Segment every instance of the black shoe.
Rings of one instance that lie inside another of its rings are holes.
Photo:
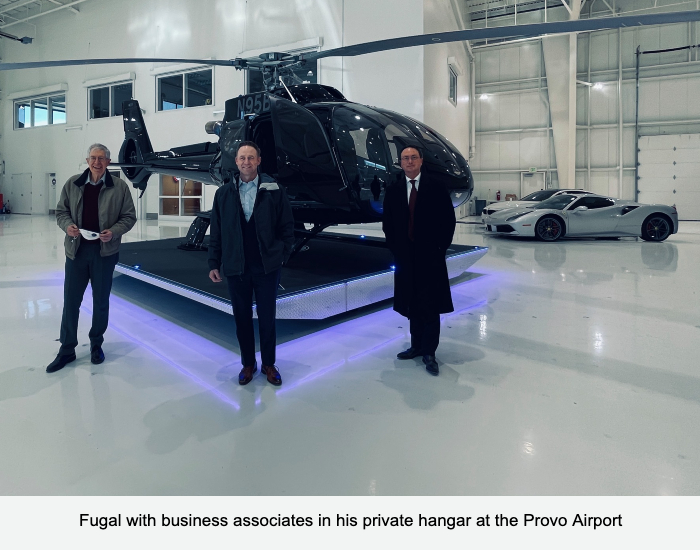
[[[413,347],[409,347],[408,349],[397,354],[397,358],[403,360],[412,359],[422,354],[418,349]]]
[[[239,385],[246,385],[252,381],[254,375],[257,370],[257,361],[254,365],[250,366],[244,366],[241,370],[239,374]]]
[[[48,373],[52,373],[62,369],[64,367],[69,363],[73,362],[76,358],[75,352],[69,355],[63,355],[59,354],[50,365],[47,366],[46,371]]]
[[[436,359],[434,355],[423,355],[423,361],[426,366],[426,370],[431,374],[435,376],[439,375],[439,368]]]
[[[100,364],[105,361],[105,356],[101,347],[102,346],[96,346],[91,349],[91,362],[94,364]]]
[[[262,374],[266,375],[267,381],[273,385],[278,386],[282,384],[281,376],[276,366],[272,365],[273,366],[268,366],[262,365],[261,370]]]

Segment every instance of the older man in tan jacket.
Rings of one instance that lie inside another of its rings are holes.
[[[61,347],[57,356],[45,370],[50,373],[57,371],[76,359],[77,334],[79,310],[88,282],[92,286],[93,302],[92,326],[89,333],[92,364],[102,363],[105,358],[102,348],[104,334],[108,325],[109,303],[114,269],[118,261],[121,236],[132,228],[136,220],[135,209],[128,184],[121,179],[112,177],[106,168],[111,162],[109,149],[100,143],[89,146],[87,161],[89,168],[82,173],[71,177],[64,186],[56,209],[57,224],[66,234],[64,243],[66,256],[63,313],[60,334]]]

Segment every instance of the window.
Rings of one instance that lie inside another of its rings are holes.
[[[293,75],[292,84],[314,84],[318,83],[317,77],[318,73],[317,66],[317,60],[306,63],[302,66],[292,68]],[[266,90],[262,72],[249,70],[247,73],[247,94]],[[290,79],[285,78],[285,84],[290,85]],[[279,81],[274,84],[279,84]]]
[[[196,216],[201,210],[203,194],[203,184],[194,180],[182,179],[177,177],[165,175],[161,175],[160,188],[160,215],[173,216]]]
[[[158,111],[179,109],[213,104],[213,88],[212,84],[213,72],[211,68],[206,70],[183,73],[158,78],[157,92],[158,96]]]
[[[457,74],[455,70],[452,66],[448,66],[449,80],[449,99],[456,107],[457,103]]]
[[[123,112],[122,105],[124,101],[132,99],[133,95],[133,82],[120,83],[101,87],[92,88],[88,90],[89,119],[105,118],[115,116],[122,116]]]
[[[65,94],[55,95],[16,100],[14,103],[14,129],[20,129],[57,124],[62,124],[66,122],[66,109]]]
[[[570,209],[574,209],[580,206],[586,206],[589,210],[614,206],[614,201],[606,198],[592,196],[594,197],[582,197],[577,200],[575,204],[572,205]]]

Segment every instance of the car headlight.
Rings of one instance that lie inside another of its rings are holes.
[[[510,217],[506,218],[505,222],[510,222],[518,219],[530,213],[531,212],[523,212],[525,213],[520,213]]]

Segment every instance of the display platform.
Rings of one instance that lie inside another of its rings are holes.
[[[292,258],[282,270],[277,302],[277,319],[323,319],[391,298],[393,294],[393,258],[382,239],[322,232]],[[207,252],[178,250],[181,238],[171,239],[125,243],[120,246],[120,261],[116,268],[118,272],[225,312],[232,314],[227,284],[213,283],[208,276]],[[448,251],[447,262],[449,278],[453,280],[461,275],[489,250],[484,247],[452,245]]]

